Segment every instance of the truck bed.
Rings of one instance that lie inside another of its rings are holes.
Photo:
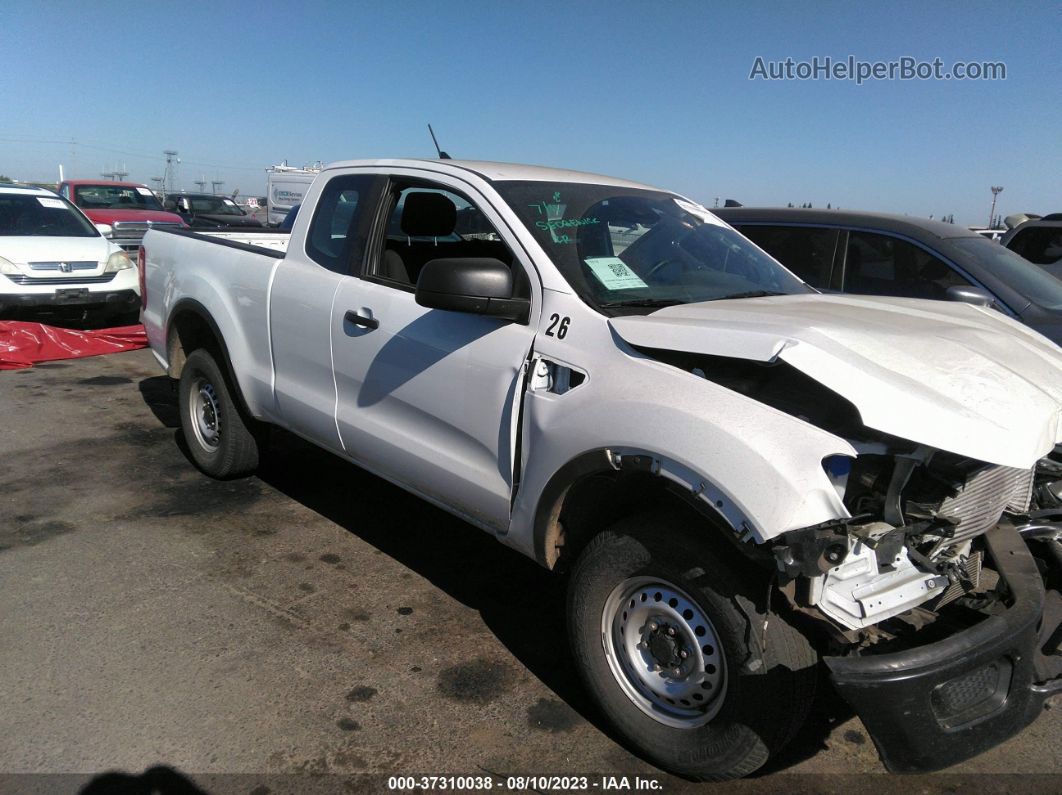
[[[291,233],[266,230],[258,231],[241,230],[237,231],[196,231],[188,229],[159,229],[168,233],[219,244],[226,245],[278,258],[282,257],[286,251]]]

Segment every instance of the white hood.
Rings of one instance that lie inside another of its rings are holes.
[[[705,302],[661,309],[649,315],[611,318],[610,323],[618,334],[632,345],[761,361],[781,359],[855,404],[865,425],[899,437],[999,465],[1027,468],[1062,440],[1062,348],[996,311],[961,303],[895,298],[811,294]]]
[[[30,262],[82,261],[105,262],[110,254],[119,248],[103,237],[54,237],[42,235],[38,236],[0,236],[0,256],[14,263],[21,265]]]

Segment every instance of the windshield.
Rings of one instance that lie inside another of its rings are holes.
[[[663,306],[740,297],[812,292],[806,285],[740,234],[721,224],[703,208],[667,193],[592,184],[532,182],[500,182],[495,185],[579,295],[590,304],[611,314],[644,313]]]
[[[64,199],[54,196],[2,193],[0,197],[0,236],[96,237],[100,235],[99,231],[78,211]]]
[[[116,210],[162,210],[160,203],[149,188],[140,186],[90,185],[81,185],[74,188],[75,202],[79,207],[89,210],[103,209]]]
[[[1050,310],[1062,310],[1062,282],[1042,267],[1032,263],[1000,244],[981,237],[950,238],[949,243],[969,255],[976,257],[981,264],[1001,281],[1033,303]]]
[[[226,197],[221,197],[210,196],[206,197],[190,197],[191,208],[194,213],[216,215],[243,215],[243,213],[233,200]]]

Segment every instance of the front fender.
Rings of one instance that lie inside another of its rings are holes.
[[[611,465],[604,456],[643,456],[654,462],[655,473],[690,491],[690,497],[706,502],[743,540],[762,543],[786,531],[850,516],[820,463],[830,455],[857,455],[853,447],[845,440],[804,421],[680,369],[649,359],[619,353],[621,360],[592,370],[584,384],[563,394],[529,391],[525,398],[523,475],[505,542],[541,561],[541,526],[556,501],[549,498],[586,474],[585,467],[593,461],[600,469]]]

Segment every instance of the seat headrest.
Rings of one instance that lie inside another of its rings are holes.
[[[402,233],[415,237],[444,237],[453,233],[456,222],[456,207],[452,200],[442,194],[427,192],[406,194],[401,220]]]

